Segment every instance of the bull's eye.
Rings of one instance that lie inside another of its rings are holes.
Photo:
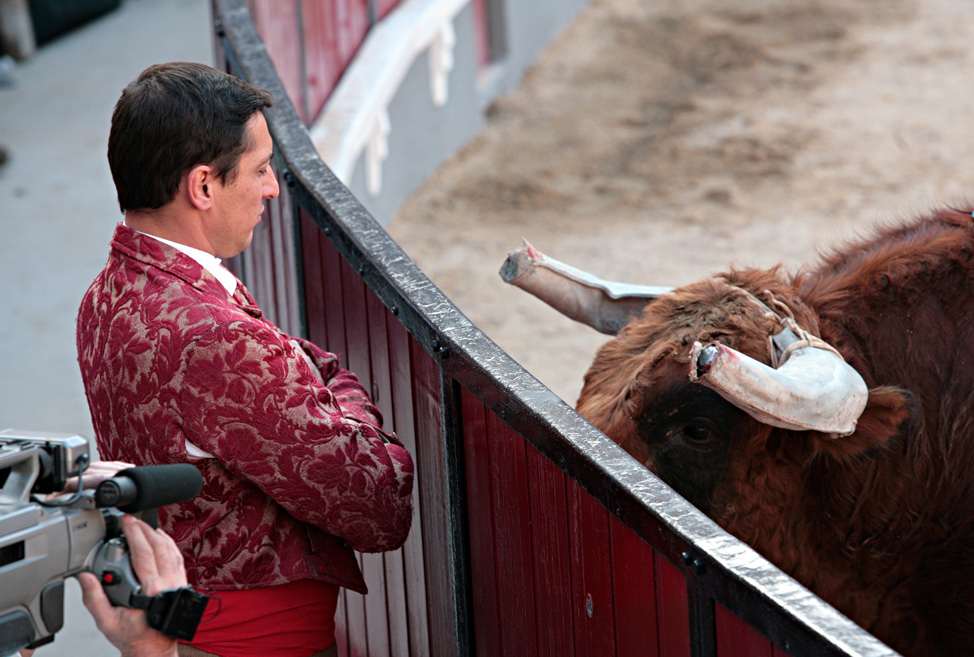
[[[684,437],[688,443],[698,447],[707,447],[712,445],[715,434],[714,428],[710,422],[703,420],[694,420],[685,425],[682,432]]]

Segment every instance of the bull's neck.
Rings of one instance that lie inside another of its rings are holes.
[[[847,586],[845,580],[851,572],[860,581],[879,579],[888,567],[877,555],[890,555],[890,550],[873,548],[896,539],[891,533],[899,505],[900,492],[897,488],[898,459],[881,454],[857,464],[839,466],[822,460],[810,466],[791,459],[785,462],[770,456],[765,463],[751,463],[750,489],[740,498],[746,500],[722,523],[729,531],[749,544],[770,561],[822,597],[832,599]],[[860,606],[858,601],[845,604]]]

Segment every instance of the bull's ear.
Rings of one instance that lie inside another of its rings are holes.
[[[899,437],[905,435],[914,422],[917,406],[915,396],[908,390],[896,387],[880,387],[870,389],[867,404],[858,421],[855,432],[847,436],[832,437],[823,435],[817,446],[820,452],[840,461],[848,461],[873,452],[884,450]]]
[[[617,357],[617,352],[612,350],[615,346],[615,341],[611,341],[603,347],[592,366],[585,376],[585,382],[576,406],[578,412],[625,450],[642,462],[645,458],[645,444],[638,439],[634,419],[643,408],[647,385],[643,381],[642,377],[650,366],[643,363],[641,359],[629,357],[625,352],[622,359]]]

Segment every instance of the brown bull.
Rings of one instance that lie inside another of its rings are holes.
[[[587,374],[577,407],[579,412],[706,514],[896,650],[910,656],[970,654],[974,642],[974,234],[971,211],[943,210],[832,254],[819,268],[789,277],[779,270],[736,269],[657,297],[600,350]],[[808,386],[795,359],[791,372],[784,376],[781,348],[768,339],[787,332],[786,327],[811,340],[810,353],[837,351],[864,385],[855,416],[834,426],[828,418],[850,413],[848,407],[832,411],[822,405],[848,403],[854,393],[793,397],[789,385]],[[717,358],[733,369],[749,357],[759,362],[726,385],[708,378]],[[777,417],[776,403],[809,409],[813,420]],[[786,378],[781,389],[765,397],[747,386]],[[603,307],[623,307],[601,288]]]

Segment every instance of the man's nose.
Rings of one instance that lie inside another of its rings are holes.
[[[272,167],[269,166],[265,177],[263,195],[264,198],[272,199],[278,197],[280,190],[278,181],[275,173]]]

